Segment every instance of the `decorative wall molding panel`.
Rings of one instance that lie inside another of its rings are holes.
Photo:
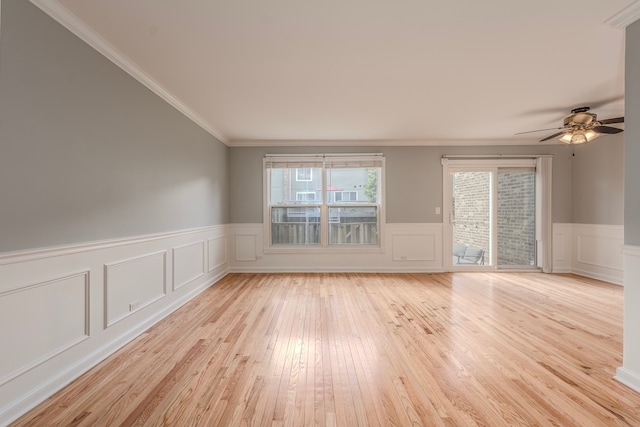
[[[105,287],[105,327],[108,327],[137,311],[158,300],[166,295],[166,250],[112,263],[104,266]]]
[[[35,250],[0,254],[0,378],[0,425],[10,422],[70,382],[220,279],[228,273],[226,250],[228,226],[215,226],[188,230]],[[169,286],[166,278],[173,278],[175,286]]]
[[[208,257],[207,268],[207,272],[211,272],[227,263],[227,238],[225,234],[224,236],[220,236],[207,240],[208,249],[207,252]]]
[[[0,292],[0,361],[0,386],[54,357],[88,338],[90,333],[89,310],[89,270],[60,277]],[[27,336],[35,336],[39,339],[28,339]]]
[[[622,285],[624,269],[621,249],[624,242],[624,227],[615,225],[573,224],[554,224],[553,231],[554,259],[553,272],[560,273],[569,272],[613,283]]]
[[[205,241],[200,241],[179,247],[173,248],[173,289],[175,290],[184,286],[205,274]]]
[[[330,249],[307,252],[301,249],[295,250],[264,250],[264,228],[262,224],[235,224],[230,227],[229,238],[230,270],[236,272],[312,272],[335,271],[380,272],[442,272],[442,224],[420,223],[422,224],[386,224],[384,229],[383,248],[359,251],[347,248],[335,250]]]
[[[553,226],[552,236],[553,252],[553,262],[552,273],[572,273],[572,247],[573,225],[569,223],[555,223]]]
[[[436,236],[433,234],[401,234],[400,233],[392,235],[392,261],[436,261],[436,246],[435,248]]]
[[[234,234],[235,250],[234,252],[235,256],[235,261],[243,262],[244,261],[257,261],[258,257],[258,248],[257,244],[262,240],[257,238],[261,232],[259,233],[254,230],[254,232],[238,233]]]

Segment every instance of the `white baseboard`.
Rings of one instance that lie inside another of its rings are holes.
[[[7,356],[0,367],[0,427],[8,424],[78,377],[219,280],[229,272],[226,256],[227,226],[216,226],[205,228],[68,246],[0,254],[0,340],[3,346],[13,346],[15,355]],[[68,301],[58,310],[45,300],[52,293],[66,292],[76,306],[69,306]],[[18,344],[27,334],[34,342],[45,341],[53,343],[28,349]],[[115,307],[125,307],[128,312],[110,320],[108,313]],[[47,304],[50,309],[45,317],[39,318],[37,308]],[[51,340],[51,328],[44,327],[45,322],[54,322],[56,327]],[[22,304],[19,311],[10,309],[17,300]],[[48,333],[47,341],[39,338],[38,333]],[[190,257],[174,260],[175,253]],[[118,291],[109,296],[109,287],[116,287]],[[72,337],[72,345],[66,345]]]
[[[569,272],[577,275],[586,277],[602,281],[621,286],[623,286],[622,272],[618,272],[616,271],[612,274],[604,274],[596,271],[577,268],[574,268]]]
[[[636,391],[640,393],[640,374],[631,371],[623,367],[619,367],[616,371],[615,379]]]
[[[265,267],[244,267],[240,269],[235,269],[230,272],[237,273],[442,273],[445,271],[441,268],[414,268],[414,269],[402,267],[392,268],[382,268],[378,267],[364,268],[339,268],[335,267],[319,268],[311,268],[305,267],[301,268],[289,267],[273,267],[269,268]]]

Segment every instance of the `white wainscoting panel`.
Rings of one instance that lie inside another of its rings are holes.
[[[573,224],[572,271],[577,274],[598,279],[617,284],[623,284],[623,256],[621,250],[624,243],[624,226],[580,224]]]
[[[313,272],[336,271],[379,272],[434,272],[443,271],[442,258],[442,224],[421,223],[419,224],[386,224],[382,236],[382,247],[360,250],[348,247],[320,249],[299,248],[290,250],[282,249],[270,249],[264,247],[264,228],[262,224],[235,224],[230,227],[230,242],[229,253],[234,256],[230,261],[230,270],[237,272]]]
[[[433,234],[392,234],[392,261],[434,261],[436,258],[436,236]]]
[[[621,242],[619,238],[606,236],[587,235],[577,235],[577,247],[578,251],[576,261],[580,264],[585,264],[596,267],[611,268],[622,270],[622,258],[620,255]]]
[[[111,263],[104,266],[105,273],[105,327],[108,327],[161,298],[166,294],[166,251],[161,251]]]
[[[366,251],[325,249],[305,252],[306,248],[288,251],[265,248],[263,238],[264,228],[262,224],[235,224],[230,227],[230,239],[229,252],[233,256],[229,262],[231,271],[244,272],[309,271],[400,271],[404,272],[415,271],[438,272],[443,270],[442,246],[443,228],[441,223],[401,224],[385,224],[382,249]],[[622,284],[622,257],[620,250],[623,240],[623,226],[556,223],[553,227],[553,273],[574,273],[618,284]]]
[[[220,236],[207,240],[208,248],[208,264],[208,272],[212,272],[216,269],[221,267],[227,263],[227,240],[226,236]]]
[[[640,305],[640,246],[628,245],[624,245],[622,249],[624,268],[624,324],[623,331],[624,335],[623,356],[623,366],[618,368],[616,372],[615,378],[640,393],[640,311],[638,308]]]
[[[623,258],[621,250],[624,240],[624,226],[612,225],[580,224],[553,224],[553,236],[554,258],[553,273],[573,273],[617,284],[623,284]]]
[[[173,248],[173,289],[175,290],[195,280],[205,274],[205,260],[204,256],[205,246],[205,241],[201,241]]]
[[[248,261],[257,261],[257,256],[258,250],[257,243],[261,241],[258,237],[258,233],[254,232],[254,233],[247,232],[245,233],[239,233],[234,235],[235,241],[235,261],[245,262]]]
[[[568,223],[553,223],[553,229],[552,241],[553,245],[553,264],[552,271],[555,273],[570,273],[572,270],[572,251],[573,225]]]
[[[229,226],[223,225],[133,237],[0,254],[0,426],[6,425],[54,393],[220,279],[229,272],[225,250]],[[174,290],[166,281],[173,277],[177,286]]]
[[[32,368],[45,362],[89,337],[89,271],[83,271],[2,292],[0,296],[0,359],[0,386]]]

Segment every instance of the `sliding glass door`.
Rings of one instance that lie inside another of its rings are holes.
[[[530,159],[525,160],[517,159],[502,165],[484,161],[474,164],[446,165],[444,211],[445,215],[444,234],[444,267],[449,270],[486,270],[509,269],[527,270],[537,268],[536,251],[537,240],[536,227],[537,222],[536,177],[535,161]]]

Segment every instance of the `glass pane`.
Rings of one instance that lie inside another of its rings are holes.
[[[320,208],[316,207],[291,207],[283,208],[275,207],[271,209],[272,229],[272,245],[318,245],[320,242]]]
[[[364,204],[379,203],[380,196],[378,184],[380,175],[381,168],[375,167],[370,168],[337,168],[327,169],[327,202],[330,204]]]
[[[491,230],[490,226],[491,210],[491,172],[468,172],[456,172],[452,174],[452,184],[453,194],[451,207],[453,228],[453,266],[463,266],[490,265],[491,260],[490,251],[490,242]]]
[[[270,179],[269,204],[274,205],[283,204],[287,205],[306,204],[320,204],[322,200],[321,188],[322,178],[321,169],[317,168],[277,168],[273,169],[269,169]]]
[[[498,228],[498,266],[535,266],[535,171],[502,171],[498,170],[498,210],[497,214]]]
[[[336,245],[378,245],[377,211],[377,207],[373,206],[371,207],[329,207],[329,243]]]

